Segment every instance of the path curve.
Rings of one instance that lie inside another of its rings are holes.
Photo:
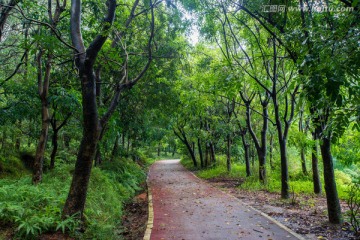
[[[154,219],[150,229],[151,233],[147,231],[151,240],[167,240],[171,239],[182,240],[236,240],[240,239],[253,240],[258,239],[277,240],[288,239],[286,240],[301,239],[300,237],[285,227],[278,224],[276,221],[246,205],[236,198],[225,193],[203,181],[195,176],[181,165],[179,160],[164,160],[156,162],[152,165],[149,172],[148,183],[152,193],[152,203],[154,215]]]

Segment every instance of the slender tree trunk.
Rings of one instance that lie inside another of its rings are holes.
[[[116,137],[112,151],[111,156],[112,161],[117,155],[119,146],[119,134],[117,134]]]
[[[204,168],[204,161],[202,149],[201,142],[200,138],[198,138],[198,149],[200,161],[201,168]]]
[[[49,114],[48,110],[47,103],[43,103],[42,110],[42,124],[40,138],[37,146],[34,163],[33,170],[33,176],[32,181],[35,185],[36,184],[42,181],[43,168],[44,156],[45,152],[49,126]]]
[[[306,153],[304,148],[301,148],[301,161],[302,171],[304,175],[308,175],[308,173],[306,165]]]
[[[186,141],[186,143],[185,144],[188,150],[190,155],[193,162],[194,167],[198,167],[198,162],[197,164],[196,156],[194,150],[194,144],[190,145],[190,143]]]
[[[256,157],[255,151],[255,147],[252,143],[252,145],[250,145],[249,151],[251,160],[251,164],[254,169],[255,163],[255,155]]]
[[[231,138],[229,133],[227,136],[226,143],[227,141],[227,149],[226,153],[227,159],[227,171],[230,172],[231,170]]]
[[[319,194],[322,192],[322,188],[319,174],[318,163],[318,149],[317,140],[314,132],[313,135],[314,144],[312,148],[312,166],[313,182],[314,192],[315,194]]]
[[[102,156],[100,148],[100,142],[98,142],[95,155],[94,162],[95,166],[99,166],[102,162]]]
[[[275,166],[273,162],[273,140],[274,136],[272,133],[270,136],[270,143],[269,156],[270,166],[271,170],[274,170],[275,168]]]
[[[161,151],[161,144],[159,141],[157,151],[157,156],[160,157]]]
[[[176,152],[177,148],[176,144],[174,144],[172,154],[172,156],[173,158]]]
[[[333,164],[333,160],[331,152],[331,142],[329,138],[324,137],[320,146],[323,161],[324,169],[325,193],[326,191],[327,205],[329,222],[335,224],[340,224],[342,221],[341,211],[336,184]]]
[[[267,177],[266,174],[266,160],[267,142],[268,116],[268,107],[269,99],[267,95],[264,100],[262,100],[261,96],[259,96],[262,107],[262,119],[263,123],[261,131],[261,137],[260,142],[258,139],[252,127],[251,118],[251,110],[250,105],[253,98],[253,97],[246,99],[240,91],[240,94],[246,107],[246,119],[247,127],[249,131],[255,146],[257,152],[259,163],[259,178],[260,182],[264,183],[265,182]]]
[[[41,49],[37,59],[38,63],[38,89],[41,102],[41,131],[35,155],[33,170],[33,175],[32,180],[33,184],[37,184],[42,181],[43,167],[44,157],[48,135],[48,132],[50,124],[50,119],[48,103],[48,96],[50,76],[52,56],[49,52],[46,62],[46,66],[44,80],[42,74],[42,67],[41,65],[43,53]]]
[[[53,148],[52,150],[50,160],[51,158],[50,165],[50,169],[54,169],[55,165],[55,158],[57,153],[58,145],[58,131],[57,129],[53,129],[52,144]]]
[[[194,167],[197,167],[198,165],[196,160],[196,156],[194,151],[195,145],[194,147],[194,143],[190,144],[186,136],[186,134],[179,126],[178,131],[179,129],[179,134],[174,128],[174,133],[183,143],[186,147],[189,153],[194,165]]]
[[[300,149],[301,161],[302,171],[304,175],[308,175],[308,173],[306,165],[306,152],[304,146],[302,146],[303,144],[302,142],[301,147],[301,151]],[[306,128],[303,127],[303,106],[300,112],[299,127],[299,132],[306,134]]]
[[[208,143],[206,143],[205,148],[205,167],[208,167],[209,163],[209,150],[210,152],[209,147]]]
[[[249,146],[250,146],[246,141],[246,136],[243,132],[241,135],[244,150],[244,154],[246,169],[246,175],[247,177],[251,176],[250,160],[249,153]]]
[[[96,95],[98,106],[102,106],[103,105],[102,100],[102,92],[101,83],[102,85],[101,78],[101,67],[99,67],[95,70],[96,86]]]
[[[213,164],[216,165],[217,161],[216,160],[216,156],[215,147],[213,143],[210,143],[210,145],[211,159]]]
[[[287,199],[290,197],[289,190],[289,184],[288,179],[289,181],[288,165],[286,139],[279,139],[280,148],[281,162],[281,196],[283,199]]]
[[[130,150],[130,137],[128,133],[127,138],[127,154],[129,154]]]

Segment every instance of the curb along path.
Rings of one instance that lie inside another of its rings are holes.
[[[150,169],[148,181],[149,187],[151,188],[154,217],[153,223],[147,231],[147,239],[156,240],[167,240],[171,239],[182,240],[229,240],[246,239],[250,240],[254,239],[280,240],[285,239],[291,240],[296,239],[300,239],[297,235],[275,221],[241,202],[237,199],[213,187],[196,177],[182,166],[179,160],[163,160],[153,164]]]

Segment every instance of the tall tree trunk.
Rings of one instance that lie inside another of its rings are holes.
[[[38,69],[38,90],[41,102],[41,131],[38,143],[36,150],[34,163],[33,168],[33,175],[32,180],[33,184],[37,184],[42,181],[43,167],[44,157],[48,135],[48,132],[50,124],[50,119],[48,103],[48,96],[49,86],[51,67],[52,56],[50,53],[47,55],[45,75],[43,79],[42,72],[42,56],[43,52],[41,49],[37,59]]]
[[[100,140],[97,145],[95,156],[94,161],[95,166],[99,166],[102,162],[102,156],[101,151]]]
[[[250,146],[246,141],[246,131],[244,134],[244,131],[241,135],[244,151],[245,164],[246,168],[246,175],[247,177],[251,176],[250,160],[249,153],[249,146]]]
[[[210,146],[210,150],[212,163],[215,165],[217,164],[216,157],[215,147],[213,143],[211,141]]]
[[[51,71],[52,67],[53,53],[49,49],[47,53],[47,58],[45,64],[45,73],[43,78],[42,63],[42,56],[44,52],[41,48],[37,57],[38,71],[38,93],[40,97],[42,107],[41,112],[42,117],[41,132],[39,141],[37,146],[34,163],[32,183],[36,184],[41,182],[42,178],[44,157],[48,135],[49,125],[50,127],[50,121],[48,101],[48,97],[50,78]],[[65,9],[66,4],[66,0],[63,1],[63,5],[61,6],[59,1],[58,1],[53,15],[52,1],[48,0],[48,4],[49,22],[54,30],[60,20],[60,15]]]
[[[304,175],[308,175],[308,173],[306,165],[306,153],[304,148],[302,146],[301,151],[301,160],[302,172]]]
[[[281,196],[283,199],[287,199],[290,197],[289,190],[289,184],[288,179],[289,181],[288,165],[286,139],[279,139],[280,148],[281,162]]]
[[[303,143],[300,144],[301,149],[300,152],[301,157],[301,161],[302,171],[304,175],[308,175],[308,173],[306,165],[306,155],[305,146],[304,148]],[[300,111],[299,128],[299,132],[306,134],[306,126],[304,129],[303,122],[303,113],[304,111],[302,106],[302,109]]]
[[[275,166],[273,162],[273,144],[274,146],[273,141],[274,135],[272,134],[270,134],[270,143],[269,156],[270,166],[271,170],[274,170],[275,168]]]
[[[323,162],[324,168],[324,173],[325,189],[327,201],[327,205],[329,221],[330,223],[339,224],[342,222],[341,211],[336,184],[333,164],[333,160],[331,152],[331,142],[329,138],[323,137],[320,145]]]
[[[102,92],[101,83],[102,85],[101,78],[101,67],[99,67],[95,70],[96,86],[96,94],[97,102],[98,106],[102,106],[103,105],[102,100]]]
[[[201,142],[200,138],[198,138],[198,149],[200,161],[201,168],[204,168],[204,161],[202,149]]]
[[[53,129],[52,144],[53,148],[52,150],[50,160],[51,158],[50,165],[50,169],[54,169],[55,165],[55,159],[58,147],[58,131],[57,129]]]
[[[129,154],[130,150],[130,136],[128,133],[127,138],[127,149],[126,147],[127,151],[127,154]]]
[[[161,144],[159,141],[157,151],[157,156],[160,157],[161,149]]]
[[[198,166],[195,153],[194,150],[194,145],[191,146],[188,142],[186,145],[190,154],[191,158],[193,162],[194,167],[198,167]]]
[[[206,143],[205,148],[205,162],[204,160],[205,167],[208,167],[209,163],[209,150],[210,152],[208,143]]]
[[[318,163],[318,150],[317,139],[315,133],[313,133],[313,136],[314,144],[312,147],[312,168],[313,182],[314,192],[315,194],[319,194],[322,192],[322,188],[319,174]]]
[[[180,128],[182,127],[178,127],[178,133],[174,128],[174,133],[183,143],[186,147],[188,151],[193,162],[194,167],[196,167],[198,166],[194,149],[195,147],[193,142],[191,145],[186,136],[186,134],[183,129]]]
[[[172,157],[174,157],[175,154],[177,149],[177,145],[175,144],[174,144],[172,153]]]
[[[111,154],[111,160],[112,160],[117,156],[119,145],[119,134],[117,134],[116,137],[113,148]]]
[[[95,91],[95,80],[92,67],[85,66],[81,74],[82,90],[83,120],[83,135],[80,146],[70,189],[63,211],[63,216],[73,216],[74,214],[79,213],[82,220],[86,198],[90,175],[97,146],[100,130]]]
[[[228,134],[226,139],[227,145],[226,158],[227,156],[227,171],[230,172],[231,170],[231,139],[230,134]]]

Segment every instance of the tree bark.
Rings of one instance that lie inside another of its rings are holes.
[[[54,129],[53,128],[52,144],[53,148],[52,150],[50,160],[51,158],[50,165],[50,169],[54,169],[55,165],[55,159],[58,147],[58,140],[57,142],[58,136],[58,130]]]
[[[116,0],[107,0],[107,15],[104,20],[103,31],[93,41],[85,51],[84,44],[81,33],[81,0],[71,0],[71,35],[73,46],[77,49],[76,64],[79,69],[79,77],[81,81],[83,116],[83,135],[78,154],[72,181],[67,199],[62,214],[63,217],[72,216],[75,214],[79,214],[80,219],[83,220],[83,215],[92,165],[100,135],[101,129],[96,100],[96,83],[94,71],[94,64],[98,53],[107,39],[107,35],[115,17],[116,4]]]
[[[209,150],[210,152],[208,143],[206,143],[205,148],[205,157],[204,161],[205,167],[208,167],[209,163]]]
[[[327,206],[328,212],[329,222],[335,224],[339,224],[342,222],[341,209],[338,196],[336,184],[333,164],[333,160],[331,152],[331,142],[329,138],[323,136],[322,141],[320,147],[323,161],[324,171],[325,190],[327,199]]]
[[[322,188],[319,174],[318,163],[318,151],[317,140],[314,132],[313,135],[314,144],[312,148],[312,168],[313,182],[314,192],[315,194],[319,194],[322,192]]]
[[[251,176],[250,160],[249,153],[249,146],[250,146],[246,141],[246,132],[242,132],[241,135],[244,151],[244,155],[246,168],[246,175],[247,177]]]
[[[41,64],[43,51],[41,49],[37,59],[38,69],[38,90],[41,102],[41,131],[38,143],[36,150],[34,163],[33,168],[33,173],[32,180],[33,184],[37,184],[42,181],[44,157],[48,135],[49,125],[50,127],[50,121],[48,101],[48,96],[50,76],[52,56],[50,53],[47,55],[45,75],[43,79],[42,72],[42,68]]]
[[[116,137],[113,148],[111,154],[112,158],[111,156],[112,161],[117,155],[119,146],[119,134],[117,134]]]
[[[15,6],[20,2],[22,1],[20,0],[10,0],[10,2],[5,5],[7,6],[2,6],[0,5],[0,40],[1,41],[4,34],[4,27],[6,23],[10,13]],[[3,0],[2,3],[4,3]]]
[[[306,165],[306,153],[304,148],[302,146],[301,151],[300,156],[301,154],[301,160],[302,172],[304,175],[308,175],[308,173]]]
[[[195,154],[194,149],[188,140],[186,136],[186,133],[180,128],[182,127],[178,127],[179,133],[174,129],[174,133],[183,143],[186,147],[188,151],[193,162],[194,167],[196,167],[198,166]]]
[[[32,182],[35,184],[41,182],[42,178],[44,157],[48,135],[48,132],[50,124],[50,119],[48,101],[48,96],[50,80],[51,71],[52,67],[53,53],[48,49],[47,58],[45,64],[45,74],[43,78],[42,63],[42,56],[44,52],[41,48],[39,54],[37,58],[38,78],[38,92],[41,102],[41,113],[42,117],[40,138],[37,146],[34,163]],[[66,0],[64,0],[63,4],[61,7],[59,1],[55,9],[54,16],[52,13],[52,1],[48,0],[48,5],[49,21],[51,22],[51,26],[55,29],[59,21],[61,13],[65,10]],[[53,32],[50,33],[53,34]]]
[[[300,143],[301,151],[300,149],[301,161],[302,171],[304,175],[308,175],[308,173],[306,165],[306,154],[305,147],[302,145],[305,143]],[[299,127],[299,131],[304,134],[306,134],[306,126],[304,129],[303,124],[303,106],[300,112]]]
[[[210,147],[211,159],[213,164],[216,165],[217,161],[216,160],[216,156],[215,147],[213,143],[210,143]]]
[[[273,140],[274,136],[271,132],[270,137],[270,147],[269,156],[270,166],[271,170],[274,170],[275,168],[275,166],[273,162]]]
[[[230,134],[228,134],[226,139],[227,145],[227,149],[226,153],[227,159],[227,171],[230,172],[231,172],[231,139]]]
[[[198,138],[198,149],[200,161],[200,164],[201,168],[204,168],[204,161],[202,149],[201,142],[200,138]]]
[[[267,177],[266,170],[266,160],[267,142],[268,116],[268,108],[269,98],[266,96],[264,100],[262,100],[260,95],[260,100],[262,107],[262,117],[263,123],[261,133],[261,140],[259,141],[252,127],[251,118],[251,110],[250,106],[251,102],[255,95],[253,94],[251,98],[246,99],[242,93],[240,91],[240,95],[246,107],[246,119],[247,127],[253,140],[257,152],[259,163],[259,178],[260,182],[265,183]]]
[[[55,115],[56,107],[53,107],[54,113],[50,121],[52,127],[53,133],[52,140],[52,144],[53,148],[51,153],[50,162],[50,169],[54,169],[55,165],[55,160],[58,148],[58,138],[59,132],[62,127],[66,125],[67,121],[68,121],[72,114],[70,113],[68,114],[62,123],[58,126],[57,125],[57,121],[55,117]]]

